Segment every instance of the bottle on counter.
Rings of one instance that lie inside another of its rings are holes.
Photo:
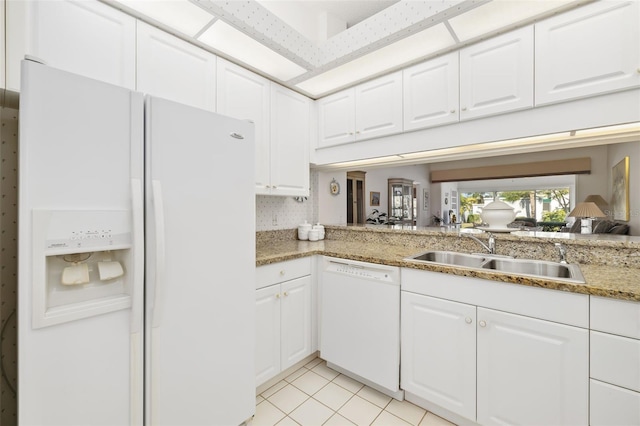
[[[325,237],[325,230],[324,226],[319,223],[315,224],[317,225],[313,225],[312,230],[317,230],[318,232],[318,238],[319,240],[323,240]]]
[[[308,240],[309,238],[309,231],[311,231],[312,227],[311,223],[310,225],[305,219],[304,223],[299,225],[298,228],[298,239],[301,240]]]

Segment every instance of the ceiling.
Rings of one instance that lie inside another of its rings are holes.
[[[510,30],[587,3],[591,0],[296,0],[103,0],[147,22],[315,99],[339,90]]]
[[[344,24],[342,30],[349,28],[400,1],[401,0],[257,0],[258,3],[289,25],[294,29],[314,41],[324,41],[317,35],[317,30],[324,13]],[[311,28],[305,23],[312,23]]]

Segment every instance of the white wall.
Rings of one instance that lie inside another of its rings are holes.
[[[425,226],[429,224],[430,212],[423,210],[423,188],[429,189],[429,169],[428,165],[411,165],[386,168],[370,169],[366,169],[365,184],[366,194],[365,215],[368,216],[375,208],[381,213],[388,213],[388,178],[401,178],[413,180],[417,190],[418,215],[417,222],[417,226]],[[380,192],[380,206],[370,206],[370,192]]]
[[[318,221],[323,224],[346,225],[346,204],[347,200],[346,193],[346,172],[319,172],[317,181],[318,217]],[[339,195],[332,195],[330,192],[330,184],[333,179],[337,181],[341,189]]]
[[[611,200],[613,183],[611,169],[627,155],[629,158],[629,166],[630,170],[629,183],[629,193],[630,215],[629,225],[631,235],[640,235],[640,141],[621,144],[617,144],[608,146],[608,176],[607,180],[608,186],[608,190],[602,193],[607,202]]]

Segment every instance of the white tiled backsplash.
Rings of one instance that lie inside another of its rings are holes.
[[[305,200],[301,202],[297,201],[292,197],[260,195],[256,195],[256,230],[261,231],[287,229],[295,228],[306,220],[308,223],[315,223],[318,217],[317,202],[317,189],[318,173],[312,171],[310,175],[310,196]]]

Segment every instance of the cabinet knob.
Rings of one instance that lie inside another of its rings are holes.
[[[467,324],[471,324],[472,323],[472,319],[470,317],[466,317],[465,320],[465,321]]]
[[[354,135],[354,132],[350,132],[347,134],[351,135]]]
[[[279,299],[281,295],[278,293],[276,295],[275,293],[275,298],[278,299]]]
[[[288,292],[285,291],[284,294],[285,297],[288,296]]]
[[[356,134],[360,134],[361,132],[360,131],[356,131]]]
[[[486,326],[486,322],[483,320],[482,319],[479,323],[480,327],[484,327]]]
[[[284,271],[286,270],[281,270],[280,273],[281,276],[284,276],[286,272]]]
[[[466,107],[462,107],[461,109],[462,111],[466,111],[468,109]]]
[[[455,113],[456,111],[457,110],[453,109],[449,112],[451,113]]]

